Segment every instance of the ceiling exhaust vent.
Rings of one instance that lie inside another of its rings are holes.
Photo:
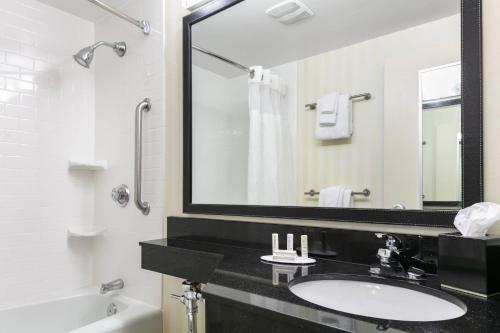
[[[189,9],[187,10],[193,11],[206,4],[214,0],[182,0],[184,8]]]
[[[266,10],[266,14],[271,16],[276,19],[280,22],[287,25],[295,23],[310,17],[314,16],[313,11],[300,1],[296,0],[286,0]]]

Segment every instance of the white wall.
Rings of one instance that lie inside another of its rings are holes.
[[[160,274],[140,269],[140,241],[161,238],[165,188],[164,120],[163,79],[163,1],[146,1],[134,0],[119,9],[134,16],[150,20],[153,30],[150,36],[146,36],[136,27],[113,16],[107,16],[95,24],[95,40],[118,41],[126,41],[128,48],[126,55],[122,59],[109,49],[100,49],[96,51],[95,61],[96,83],[96,158],[108,160],[109,170],[96,176],[96,224],[107,227],[106,234],[95,241],[94,284],[121,278],[125,280],[124,294],[155,305],[161,305],[161,279]],[[134,160],[134,139],[135,107],[145,96],[152,99],[152,110],[144,115],[143,178],[143,200],[151,202],[151,214],[146,217],[133,204]],[[110,194],[112,188],[123,183],[130,187],[132,198],[127,208],[120,208],[111,201]]]
[[[247,204],[247,180],[249,137],[248,78],[247,74],[232,78],[225,77],[197,66],[193,66],[193,202],[205,204]],[[272,73],[280,76],[289,84],[286,98],[288,117],[292,123],[291,130],[293,137],[290,142],[295,144],[297,102],[297,63],[289,63],[269,69]]]
[[[209,204],[213,203],[246,204],[247,190],[248,133],[248,77],[244,75],[230,79],[193,65],[193,202]]]
[[[164,184],[163,29],[163,1],[128,1],[123,11],[151,20],[153,30],[150,36],[145,36],[136,27],[109,15],[95,24],[32,0],[1,0],[0,6],[0,307],[24,303],[121,277],[127,283],[123,294],[157,305],[161,305],[161,280],[160,275],[140,269],[140,241],[161,237],[164,201]],[[153,110],[145,115],[143,181],[144,199],[152,203],[152,215],[145,217],[131,204],[125,209],[118,208],[110,198],[111,188],[122,183],[128,184],[133,195],[134,107],[145,97],[152,98]],[[89,70],[73,62],[72,54],[97,40],[126,41],[129,47],[125,57],[120,58],[108,48],[99,48]],[[101,224],[108,229],[105,235],[95,240],[67,239],[67,226]],[[109,170],[95,175],[81,171],[68,171],[68,160],[72,158],[91,160],[95,158],[109,160]]]
[[[90,23],[32,0],[1,0],[0,6],[0,307],[21,303],[40,298],[52,293],[84,287],[91,283],[90,270],[92,257],[89,251],[91,243],[67,239],[66,232],[68,224],[87,224],[93,221],[94,202],[92,178],[89,174],[68,171],[68,159],[72,157],[92,158],[94,147],[94,77],[93,70],[84,70],[72,60],[71,54],[94,41],[94,28]]]

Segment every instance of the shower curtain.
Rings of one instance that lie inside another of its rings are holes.
[[[254,67],[254,77],[249,80],[249,140],[248,163],[248,204],[253,205],[291,205],[294,197],[294,179],[293,146],[290,125],[290,116],[287,111],[286,99],[287,91],[287,83],[277,75],[272,75],[269,70],[264,70],[260,67]]]

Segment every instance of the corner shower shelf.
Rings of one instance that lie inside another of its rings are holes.
[[[95,227],[97,226],[92,227],[70,226],[69,225],[67,231],[69,237],[84,238],[96,237],[103,234],[106,230],[106,228],[102,227]]]
[[[93,161],[79,160],[69,160],[69,169],[72,170],[93,171],[102,171],[106,170],[108,166],[106,160]]]

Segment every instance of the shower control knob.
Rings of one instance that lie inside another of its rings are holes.
[[[126,207],[129,201],[130,195],[129,189],[128,189],[127,185],[122,184],[112,189],[111,196],[112,199],[121,207]]]

